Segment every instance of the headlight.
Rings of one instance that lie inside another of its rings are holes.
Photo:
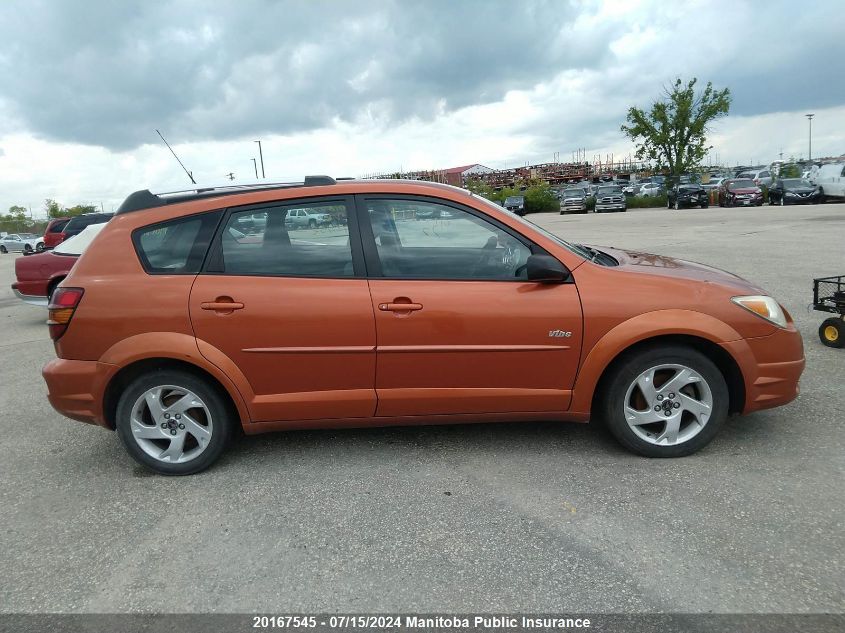
[[[735,304],[776,325],[784,329],[787,325],[785,313],[776,300],[768,296],[738,296],[731,299]]]

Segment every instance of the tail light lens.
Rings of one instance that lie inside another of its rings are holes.
[[[48,309],[48,318],[47,322],[51,338],[55,341],[59,339],[65,332],[80,301],[85,291],[80,288],[67,288],[59,287],[53,293]]]

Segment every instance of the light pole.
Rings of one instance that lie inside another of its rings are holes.
[[[262,150],[261,141],[257,140],[253,142],[257,142],[259,149],[260,161],[262,168],[262,178],[266,178],[265,173],[263,159],[263,154]]]
[[[258,178],[257,165],[256,160],[255,158],[251,158],[251,159],[254,164],[255,173],[256,181]]]
[[[808,156],[808,160],[812,161],[812,120],[814,116],[814,113],[809,113],[805,115],[807,117],[809,125],[809,143]]]

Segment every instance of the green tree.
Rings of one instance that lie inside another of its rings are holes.
[[[67,217],[72,217],[86,213],[92,213],[97,211],[97,207],[93,205],[75,205],[75,206],[63,209],[61,214]]]
[[[729,89],[715,90],[709,81],[702,92],[695,92],[696,78],[685,83],[678,77],[671,89],[667,88],[663,99],[654,103],[648,112],[632,106],[627,113],[627,124],[622,125],[621,130],[636,144],[636,158],[652,160],[660,167],[666,166],[672,176],[678,176],[700,164],[711,146],[706,146],[706,133],[711,122],[728,114],[731,98]]]
[[[63,208],[59,203],[52,199],[45,199],[44,210],[46,214],[49,219],[55,218],[63,216]]]

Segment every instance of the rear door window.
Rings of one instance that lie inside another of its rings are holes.
[[[232,212],[221,233],[218,254],[207,271],[235,275],[340,278],[355,276],[348,220],[350,207],[345,200],[331,201],[319,201],[304,205],[300,201],[294,206],[280,206]]]

